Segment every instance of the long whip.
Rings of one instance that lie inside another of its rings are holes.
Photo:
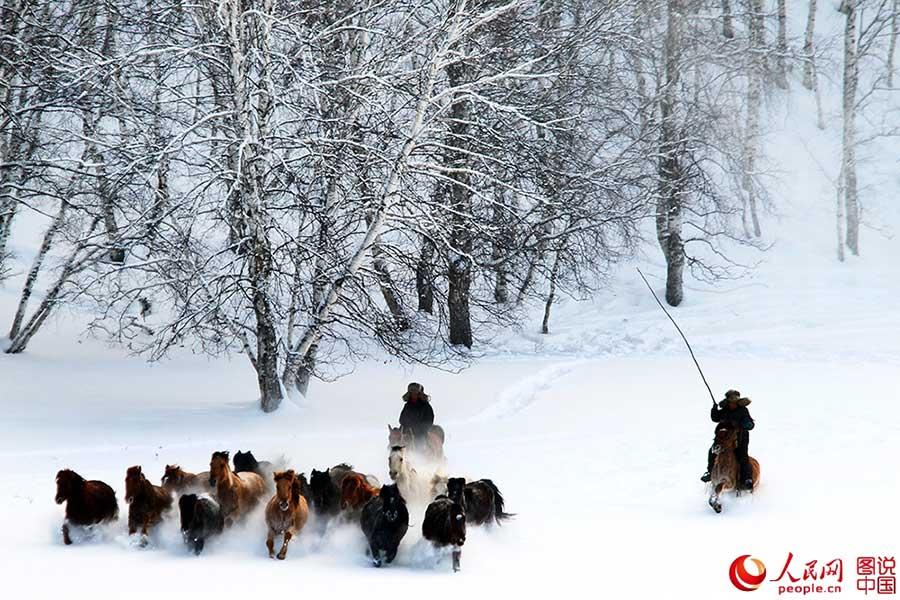
[[[691,357],[705,385],[714,404],[717,402],[691,347],[685,335],[674,319],[664,306],[654,291],[646,278],[639,268],[635,267],[637,271],[650,291],[657,303],[675,327],[683,340],[689,351]]]

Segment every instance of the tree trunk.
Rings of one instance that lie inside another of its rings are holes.
[[[508,254],[511,250],[513,242],[513,234],[509,212],[513,209],[507,198],[510,192],[498,184],[494,189],[494,201],[492,209],[492,220],[495,231],[492,241],[492,261],[494,265],[494,300],[499,304],[505,304],[509,302],[509,258]]]
[[[860,222],[855,155],[856,133],[856,95],[858,80],[856,36],[856,4],[857,0],[843,0],[839,10],[846,15],[844,38],[843,108],[842,169],[844,174],[846,225],[846,246],[854,256],[859,254],[859,228]]]
[[[759,237],[761,232],[758,216],[754,174],[760,131],[760,115],[763,71],[760,59],[763,51],[762,44],[763,11],[762,0],[751,0],[749,17],[750,47],[750,56],[748,74],[746,127],[744,145],[744,161],[742,179],[742,186],[744,197],[744,207],[742,219],[745,234],[748,238],[752,236]]]
[[[891,27],[886,65],[887,71],[887,88],[893,88],[894,84],[894,71],[895,69],[894,62],[898,37],[900,28],[900,0],[894,0],[891,17]]]
[[[471,349],[473,341],[469,307],[473,265],[471,257],[473,246],[473,237],[471,229],[472,195],[470,188],[470,177],[467,171],[469,159],[467,151],[471,109],[470,102],[463,93],[454,92],[449,114],[449,138],[444,162],[452,169],[450,176],[452,180],[448,193],[451,215],[451,249],[448,258],[448,290],[449,338],[451,345],[461,345]],[[449,88],[455,88],[466,83],[470,77],[470,67],[463,61],[458,60],[446,67]]]
[[[682,40],[682,23],[684,16],[684,0],[667,0],[667,28],[665,40],[665,83],[660,102],[661,128],[659,175],[660,189],[657,219],[657,235],[667,263],[666,300],[671,306],[678,306],[683,300],[684,247],[682,237],[682,200],[681,196],[682,174],[679,158],[680,146],[676,109],[678,101],[678,84],[680,77],[680,63]]]
[[[723,36],[727,39],[733,39],[735,35],[733,25],[733,18],[731,4],[730,0],[722,0],[723,28]]]
[[[65,200],[61,202],[59,211],[51,224],[46,231],[41,245],[24,284],[17,309],[8,336],[12,340],[18,336],[24,319],[28,304],[45,258],[53,243],[54,238],[63,225],[68,204]]]
[[[809,0],[808,14],[805,32],[803,51],[804,60],[803,83],[805,89],[814,90],[816,83],[814,39],[814,35],[817,0]]]
[[[777,0],[777,13],[778,25],[776,47],[776,84],[783,89],[788,89],[786,58],[788,51],[787,43],[786,20],[786,0]]]
[[[541,330],[542,334],[549,334],[549,323],[551,308],[555,299],[558,274],[561,261],[562,249],[558,249],[556,254],[549,278],[549,288],[544,311]]]
[[[418,301],[418,311],[433,314],[434,297],[433,280],[433,261],[436,248],[434,243],[429,237],[423,236],[422,241],[422,245],[416,269],[416,281]]]

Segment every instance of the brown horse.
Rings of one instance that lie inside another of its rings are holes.
[[[365,476],[359,473],[353,472],[346,475],[342,481],[341,492],[341,509],[352,516],[358,516],[363,506],[370,500],[379,495],[381,489],[370,484]]]
[[[187,491],[196,490],[211,492],[212,490],[209,484],[209,472],[192,473],[184,471],[179,465],[166,465],[164,473],[161,482],[163,488],[170,493],[182,493]]]
[[[275,557],[274,550],[274,537],[283,533],[283,544],[277,555],[278,560],[285,560],[290,539],[301,531],[307,522],[309,511],[306,500],[301,493],[301,482],[293,470],[274,472],[275,494],[268,503],[265,512],[268,529],[266,544],[270,558]]]
[[[59,471],[56,476],[57,489],[55,499],[57,505],[66,502],[65,519],[62,528],[63,541],[66,546],[72,544],[70,533],[70,525],[83,526],[89,526],[108,521],[115,520],[118,516],[118,507],[115,492],[110,486],[103,482],[94,480],[87,481],[72,470],[65,469]]]
[[[221,507],[226,526],[229,526],[249,512],[262,498],[266,491],[266,485],[263,479],[257,473],[247,472],[236,474],[231,470],[228,451],[219,451],[212,454],[210,465],[210,472],[209,485],[215,487],[217,499]]]
[[[172,496],[163,488],[152,484],[144,475],[140,466],[133,466],[127,469],[125,481],[125,500],[129,504],[128,525],[129,535],[135,534],[140,527],[143,545],[146,541],[150,527],[161,522],[163,514],[172,507]]]
[[[389,436],[389,448],[400,446],[408,447],[428,459],[437,462],[442,462],[446,459],[443,450],[443,446],[445,439],[445,434],[443,428],[437,425],[432,425],[427,434],[424,440],[415,440],[411,431],[401,427],[393,427],[388,424]]]
[[[716,428],[714,445],[712,451],[715,456],[710,483],[712,490],[708,503],[716,513],[722,513],[722,505],[720,501],[720,495],[725,491],[737,489],[737,483],[740,467],[735,451],[738,445],[740,429],[729,423],[722,423]],[[760,476],[760,465],[756,459],[749,457],[753,486],[751,492],[757,488]]]

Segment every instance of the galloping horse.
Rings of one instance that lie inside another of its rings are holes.
[[[411,464],[406,446],[392,446],[388,459],[389,475],[392,481],[396,483],[403,497],[411,504],[428,503],[438,495],[438,490],[446,484],[446,477],[439,473],[419,471]]]
[[[415,450],[427,459],[437,462],[445,462],[445,456],[443,450],[443,446],[445,439],[445,434],[443,428],[437,425],[432,425],[427,434],[424,440],[415,440],[411,431],[401,427],[393,427],[388,424],[389,436],[389,447],[401,446],[405,446]]]
[[[266,544],[270,558],[275,558],[274,545],[274,537],[279,534],[283,534],[283,544],[277,555],[278,560],[285,560],[288,546],[293,536],[299,533],[305,525],[309,515],[309,510],[306,500],[301,493],[301,483],[292,469],[281,472],[275,472],[273,476],[275,484],[275,494],[269,502],[265,511],[265,516],[268,529]]]
[[[73,544],[70,535],[70,526],[89,527],[96,524],[115,520],[118,516],[118,506],[114,490],[104,482],[95,480],[86,480],[72,470],[64,469],[58,472],[56,478],[57,490],[55,500],[57,504],[67,503],[65,510],[65,519],[62,526],[63,541],[65,545]]]
[[[210,465],[210,485],[215,486],[217,499],[221,507],[226,526],[231,525],[255,506],[266,492],[266,484],[260,476],[252,472],[245,472],[238,475],[232,471],[229,462],[229,454],[226,450],[212,453]]]
[[[140,466],[133,466],[127,469],[125,484],[126,491],[125,496],[126,501],[129,505],[128,522],[128,532],[131,536],[140,529],[142,538],[141,544],[146,546],[149,529],[162,521],[163,514],[171,508],[173,500],[169,492],[161,487],[153,485],[144,475]]]
[[[740,430],[731,423],[722,423],[716,428],[714,445],[712,451],[715,456],[710,483],[712,490],[709,500],[709,504],[717,514],[722,512],[722,506],[720,500],[720,495],[723,491],[736,490],[740,466],[735,451],[737,447]],[[760,476],[760,465],[756,459],[749,457],[751,468],[753,487],[752,491],[756,489]]]
[[[210,492],[214,490],[209,485],[209,472],[191,473],[183,470],[178,464],[174,465],[166,465],[161,483],[163,488],[170,493],[181,493],[196,490],[203,492]]]

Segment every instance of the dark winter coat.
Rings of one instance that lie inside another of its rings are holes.
[[[415,400],[410,400],[407,394],[404,397],[405,404],[401,412],[399,422],[402,428],[411,430],[415,439],[424,439],[428,432],[434,423],[434,413],[427,395],[422,394]]]
[[[750,415],[747,406],[751,401],[743,397],[738,403],[737,407],[733,410],[727,407],[727,402],[723,401],[711,408],[710,416],[712,421],[718,423],[731,423],[745,432],[752,430],[755,425],[754,421]]]

